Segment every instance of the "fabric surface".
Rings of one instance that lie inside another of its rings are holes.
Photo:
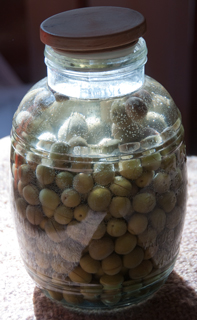
[[[0,140],[0,179],[1,183],[0,194],[0,281],[1,284],[0,289],[1,296],[0,303],[0,319],[3,320],[61,320],[72,320],[76,319],[83,320],[111,319],[154,320],[188,319],[192,320],[197,319],[197,157],[188,157],[188,180],[189,186],[187,212],[180,252],[174,270],[163,287],[149,300],[145,303],[138,306],[126,309],[123,311],[117,311],[103,314],[93,313],[86,314],[70,311],[53,303],[43,295],[40,289],[36,288],[33,282],[26,272],[21,261],[12,216],[10,211],[9,202],[9,136]]]

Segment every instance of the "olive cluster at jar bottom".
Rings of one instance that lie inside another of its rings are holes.
[[[48,296],[67,305],[83,306],[88,308],[95,307],[121,306],[142,300],[153,293],[166,279],[173,267],[179,248],[185,212],[186,194],[186,184],[185,145],[181,144],[173,153],[165,155],[160,152],[151,153],[138,159],[123,159],[116,163],[102,162],[92,164],[85,162],[84,166],[88,167],[90,171],[73,172],[72,168],[57,169],[45,166],[42,162],[28,161],[13,148],[11,153],[15,219],[17,232],[23,260],[29,273],[35,280],[38,285],[45,290]]]

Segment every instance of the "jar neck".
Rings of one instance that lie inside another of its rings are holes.
[[[49,87],[54,91],[73,98],[86,99],[107,99],[126,95],[139,89],[143,85],[144,79],[144,66],[147,60],[147,49],[145,41],[143,38],[139,38],[138,42],[129,47],[108,52],[84,53],[71,53],[58,51],[48,46],[45,47],[45,62],[47,66],[48,82]]]

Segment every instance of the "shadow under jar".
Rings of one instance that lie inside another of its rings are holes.
[[[12,206],[21,254],[26,270],[48,297],[66,306],[93,309],[119,308],[141,302],[158,290],[165,281],[173,268],[179,249],[185,214],[187,186],[186,157],[183,128],[180,113],[168,92],[156,81],[144,74],[144,68],[147,58],[146,43],[142,37],[146,28],[145,18],[139,13],[126,8],[106,7],[91,7],[64,12],[45,20],[41,25],[41,39],[45,44],[45,62],[47,66],[48,77],[40,81],[30,89],[21,102],[14,116],[11,137],[11,162]]]

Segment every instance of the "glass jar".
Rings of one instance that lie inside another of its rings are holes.
[[[141,302],[158,290],[173,269],[179,250],[186,208],[187,179],[184,134],[180,113],[168,92],[158,82],[144,74],[144,68],[147,58],[146,44],[142,36],[145,30],[145,21],[142,15],[130,9],[110,7],[94,7],[65,12],[47,19],[41,26],[41,38],[45,43],[45,61],[47,66],[48,76],[31,88],[21,102],[14,116],[11,137],[12,206],[21,254],[26,270],[48,297],[66,306],[93,309],[106,309],[114,306],[118,308]],[[115,34],[108,27],[108,43],[101,26],[110,26],[114,19],[119,22]],[[61,34],[61,30],[67,30],[66,23],[70,25],[71,30],[80,36],[75,39],[72,35]],[[89,25],[96,21],[91,37],[89,33],[90,27],[82,24],[89,16]],[[128,19],[130,24],[123,33],[124,22]],[[50,26],[54,29],[59,24],[60,30],[51,31]]]

